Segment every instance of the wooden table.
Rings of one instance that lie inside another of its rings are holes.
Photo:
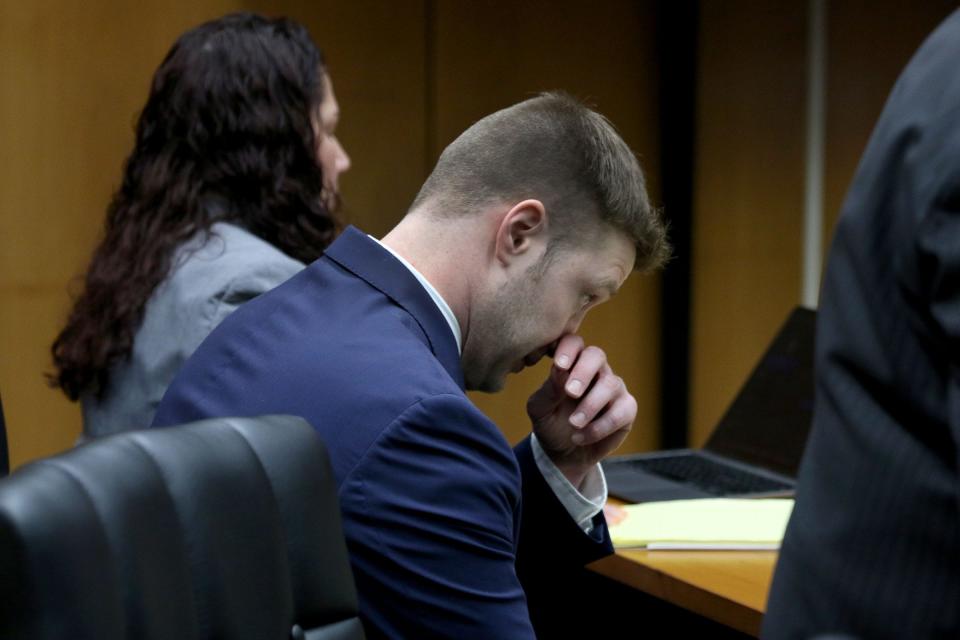
[[[615,554],[590,564],[589,568],[605,576],[730,627],[758,637],[777,555],[776,551],[650,551],[639,549],[620,549]]]

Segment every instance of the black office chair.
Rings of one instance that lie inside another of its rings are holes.
[[[313,429],[300,418],[276,417],[210,420],[172,428],[131,432],[94,441],[69,452],[22,467],[0,483],[0,639],[123,639],[230,640],[303,638],[307,640],[363,638],[334,485],[326,451]]]

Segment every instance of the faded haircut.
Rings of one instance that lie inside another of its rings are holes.
[[[642,170],[634,154],[606,118],[563,92],[545,93],[494,113],[477,122],[446,147],[409,210],[428,208],[431,213],[445,218],[466,215],[496,203],[538,199],[543,203],[549,215],[551,246],[589,241],[598,219],[630,236],[637,249],[635,268],[640,271],[654,271],[667,260],[670,250],[665,226],[659,211],[651,206]]]

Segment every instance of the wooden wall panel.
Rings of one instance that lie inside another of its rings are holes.
[[[835,0],[828,4],[828,49],[826,151],[824,187],[824,249],[828,247],[844,198],[869,137],[896,79],[917,48],[938,23],[958,6],[953,0],[926,0],[907,3],[900,0]]]
[[[121,164],[131,144],[133,122],[145,98],[150,76],[176,35],[190,25],[232,9],[235,3],[224,0],[173,3],[154,0],[135,3],[103,2],[75,3],[47,1],[0,3],[0,175],[0,388],[7,417],[12,465],[71,446],[80,431],[79,409],[46,385],[42,374],[49,370],[49,346],[68,311],[67,283],[83,270],[100,231],[106,203],[119,178]]]
[[[425,178],[426,151],[425,86],[426,25],[424,0],[350,0],[246,0],[249,9],[273,15],[288,15],[306,25],[317,43],[324,51],[341,109],[341,118],[337,134],[352,160],[352,169],[341,177],[344,221],[378,237],[384,235],[403,216]]]
[[[727,0],[702,3],[700,38],[693,236],[691,352],[691,443],[698,446],[705,440],[791,308],[800,301],[806,29],[805,2],[771,3],[760,0]]]
[[[800,297],[806,82],[806,2],[772,4],[751,0],[727,0],[702,4],[699,87],[692,345],[691,441],[700,445],[712,430],[788,312]],[[827,77],[825,161],[824,241],[825,255],[844,196],[869,136],[897,76],[923,39],[957,4],[943,0],[901,1],[832,0],[827,2]]]
[[[177,34],[199,22],[240,8],[292,16],[305,23],[327,54],[343,113],[339,134],[354,162],[342,180],[346,220],[380,236],[399,220],[442,147],[477,118],[542,90],[561,87],[598,105],[640,154],[655,198],[658,178],[653,4],[616,0],[601,3],[491,0],[460,2],[452,0],[218,0],[66,3],[44,0],[28,3],[0,0],[0,259],[0,386],[8,419],[14,465],[70,446],[80,431],[79,410],[45,385],[49,346],[68,308],[67,284],[82,271],[100,232],[104,209],[131,143],[133,123],[146,95],[150,76]],[[758,0],[702,2],[693,269],[691,436],[696,445],[706,437],[799,294],[806,2],[769,3]],[[827,155],[825,236],[827,240],[861,151],[895,77],[921,40],[956,4],[945,0],[895,1],[834,0],[829,2]],[[641,403],[638,424],[624,451],[655,447],[658,409],[658,279],[633,276],[616,300],[592,313],[583,332],[605,348]],[[546,364],[513,379],[503,395],[474,397],[515,442],[527,432],[523,403],[545,374]]]
[[[651,184],[656,185],[655,69],[652,50],[653,20],[651,8],[626,1],[604,3],[584,13],[581,3],[452,2],[423,0],[338,2],[334,0],[210,0],[170,3],[153,0],[132,5],[101,0],[81,6],[50,2],[1,4],[0,12],[0,132],[6,149],[0,160],[0,293],[0,384],[7,412],[14,465],[70,446],[80,432],[79,410],[45,385],[41,374],[49,369],[48,347],[69,308],[68,281],[82,273],[100,231],[104,210],[131,143],[132,127],[155,68],[177,34],[201,21],[235,9],[290,15],[306,24],[327,55],[343,114],[338,134],[353,159],[353,169],[342,178],[346,221],[381,236],[403,215],[441,147],[475,119],[544,89],[561,88],[592,101],[618,125],[628,142],[642,154]],[[656,437],[657,279],[636,277],[612,304],[595,312],[584,329],[588,336],[611,349],[614,362],[641,401],[641,419],[630,447],[650,448]],[[515,441],[527,429],[522,404],[542,370],[512,385],[504,396],[478,399]]]
[[[106,204],[121,175],[121,165],[132,144],[133,123],[145,99],[153,71],[179,33],[207,19],[235,10],[253,10],[275,15],[290,15],[304,23],[327,54],[343,113],[339,134],[355,166],[342,180],[346,220],[381,235],[399,219],[424,178],[424,4],[421,0],[342,2],[208,0],[170,3],[153,0],[131,4],[102,0],[85,3],[0,3],[0,132],[5,152],[0,155],[0,386],[7,416],[13,465],[69,447],[80,433],[79,408],[45,385],[42,374],[49,370],[49,346],[69,310],[68,282],[82,272],[100,232]]]
[[[430,59],[433,125],[430,152],[432,159],[460,132],[482,116],[548,89],[562,89],[589,100],[616,125],[627,142],[639,153],[650,183],[657,184],[656,67],[654,57],[652,3],[618,1],[586,4],[570,0],[515,2],[507,0],[485,0],[476,2],[441,1],[434,3],[434,56]],[[635,430],[620,451],[652,448],[658,440],[658,278],[633,275],[616,299],[593,312],[582,329],[587,340],[606,348],[614,366],[637,397],[640,408]],[[525,410],[526,398],[543,382],[549,366],[545,363],[511,378],[504,392],[496,395],[472,394],[474,401],[500,426],[512,443],[530,432]]]

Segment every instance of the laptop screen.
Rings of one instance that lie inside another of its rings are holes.
[[[815,312],[799,307],[794,310],[704,446],[708,450],[792,477],[796,476],[811,424],[814,393],[813,366],[815,323]]]

